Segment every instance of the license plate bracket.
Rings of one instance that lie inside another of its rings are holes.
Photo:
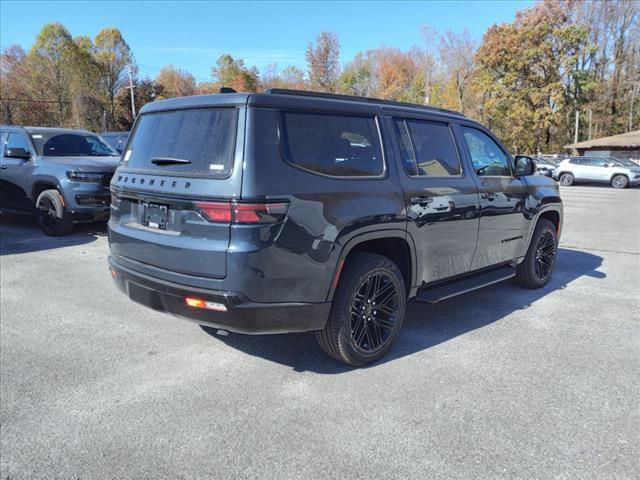
[[[143,225],[152,228],[163,230],[167,230],[168,214],[168,207],[169,206],[150,202],[148,203],[142,203]]]

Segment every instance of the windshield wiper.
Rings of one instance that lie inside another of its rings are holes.
[[[191,164],[192,162],[190,160],[177,158],[163,157],[152,158],[151,163],[160,166],[164,165],[185,164]]]

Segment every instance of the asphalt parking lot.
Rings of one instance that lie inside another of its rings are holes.
[[[0,228],[0,451],[2,479],[33,478],[461,478],[636,478],[640,477],[640,189],[619,191],[608,188],[580,186],[562,189],[566,217],[555,274],[549,285],[540,291],[526,291],[508,282],[434,305],[412,304],[398,343],[383,361],[366,369],[350,370],[324,356],[312,334],[223,337],[132,303],[113,287],[106,263],[108,246],[104,226],[79,227],[70,237],[46,238],[30,219],[2,216]]]

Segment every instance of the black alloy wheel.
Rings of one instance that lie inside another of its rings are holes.
[[[368,277],[361,283],[352,299],[350,317],[352,339],[357,347],[364,352],[373,353],[384,346],[391,336],[398,318],[398,310],[400,293],[397,286],[389,275],[383,272],[377,272]]]

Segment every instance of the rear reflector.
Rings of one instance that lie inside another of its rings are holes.
[[[220,303],[206,301],[204,300],[191,297],[186,297],[185,300],[188,306],[195,308],[198,308],[211,310],[224,312],[228,311],[225,305]]]
[[[273,223],[283,219],[288,209],[288,203],[284,202],[247,203],[229,202],[197,202],[193,205],[211,222],[250,224]]]

